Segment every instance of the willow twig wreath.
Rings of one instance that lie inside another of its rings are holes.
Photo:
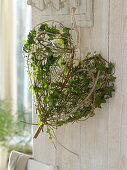
[[[48,21],[42,23],[38,25],[29,33],[28,38],[24,45],[25,57],[27,61],[28,71],[30,78],[31,83],[30,88],[35,96],[34,99],[34,103],[38,117],[39,121],[38,122],[39,127],[34,137],[37,138],[37,137],[41,130],[43,131],[45,124],[47,127],[47,132],[52,140],[53,134],[51,133],[52,129],[57,129],[58,127],[71,122],[75,122],[81,120],[85,120],[90,117],[94,116],[94,112],[96,108],[101,108],[102,103],[106,103],[106,100],[110,98],[115,90],[114,85],[115,78],[114,73],[114,65],[110,62],[104,59],[101,54],[94,54],[88,53],[82,60],[78,60],[76,56],[76,48],[77,46],[72,37],[71,29],[58,22],[54,21]]]

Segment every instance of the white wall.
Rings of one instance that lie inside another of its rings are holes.
[[[47,138],[45,134],[41,134],[39,138],[34,141],[34,157],[38,160],[47,163],[57,165],[60,167],[60,170],[127,170],[127,0],[94,0],[94,27],[90,28],[81,28],[81,48],[84,52],[92,50],[93,51],[101,52],[104,57],[110,60],[115,63],[116,67],[116,74],[117,78],[116,83],[116,92],[114,97],[109,100],[108,104],[104,105],[102,110],[96,110],[96,116],[90,119],[85,122],[81,122],[70,125],[60,128],[57,132],[57,136],[59,141],[65,146],[80,156],[77,156],[67,151],[57,143],[57,151],[53,146]],[[35,9],[33,9],[33,25],[35,25],[41,21],[41,13]]]

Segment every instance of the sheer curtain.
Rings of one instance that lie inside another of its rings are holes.
[[[8,99],[11,104],[13,110],[12,111],[14,112],[19,111],[20,107],[27,109],[31,108],[31,95],[28,90],[29,82],[27,73],[24,68],[25,63],[24,62],[22,47],[23,45],[23,40],[25,40],[27,35],[31,28],[31,9],[29,5],[27,5],[27,0],[0,0],[0,99]]]
[[[11,101],[12,108],[15,109],[16,105],[16,64],[15,42],[16,29],[15,24],[15,0],[0,0],[0,98],[3,99],[9,99],[9,101]]]
[[[16,51],[17,59],[16,57],[17,63],[17,92],[18,90],[17,97],[17,103],[18,109],[21,113],[21,111],[26,110],[28,111],[31,106],[31,94],[29,90],[28,91],[29,84],[29,80],[28,75],[27,73],[24,59],[22,47],[23,47],[24,41],[22,41],[27,39],[27,36],[32,26],[31,19],[31,7],[28,5],[27,4],[26,0],[21,0],[23,1],[16,0],[16,9],[17,13],[16,18],[17,34],[16,39]]]

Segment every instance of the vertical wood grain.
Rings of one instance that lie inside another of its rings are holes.
[[[81,164],[80,162],[81,169],[79,170],[107,170],[107,164],[108,160],[107,156],[108,136],[108,117],[109,113],[108,108],[108,104],[104,104],[102,110],[98,109],[97,108],[95,117],[90,119],[85,122],[81,122],[81,137],[80,135],[81,141]],[[94,27],[90,29],[82,29],[81,34],[82,32],[82,37],[81,41],[82,47],[82,52],[85,46],[88,52],[89,51],[95,51],[100,52],[107,60],[108,58],[108,27],[109,5],[109,1],[95,0],[94,3]]]
[[[61,144],[57,143],[56,161],[56,165],[60,167],[58,168],[61,170],[79,170],[80,168],[80,123],[74,123],[76,124],[71,124],[62,127],[57,130],[57,138],[60,143]],[[62,144],[63,146],[59,145]],[[66,147],[67,149],[63,148]],[[69,149],[70,151],[66,150]],[[75,153],[72,153],[73,152]]]
[[[127,89],[127,33],[126,35],[127,27],[127,2],[126,0],[118,1],[114,0],[110,1],[110,19],[109,40],[109,54],[110,60],[114,62],[116,66],[116,74],[117,78],[116,83],[116,91],[115,96],[110,102],[109,113],[109,131],[108,152],[109,150],[108,159],[108,166],[109,170],[115,169],[116,170],[123,170],[127,169],[127,114],[126,110],[127,108],[126,104],[127,100],[126,94],[127,92],[126,87]]]
[[[43,132],[44,133],[41,133],[37,139],[34,139],[33,155],[35,160],[37,160],[45,164],[54,165],[55,165],[55,148],[51,141],[50,142],[49,138],[48,134],[47,134]]]
[[[97,109],[95,117],[90,119],[85,122],[81,122],[64,126],[58,129],[56,133],[58,140],[64,147],[57,143],[57,150],[55,150],[53,146],[50,142],[45,134],[41,135],[34,143],[34,157],[38,160],[42,162],[51,164],[55,164],[59,166],[59,170],[127,170],[127,94],[127,50],[127,0],[94,0],[94,28],[80,28],[81,36],[81,47],[82,55],[89,51],[95,51],[99,52],[107,59],[109,58],[110,61],[115,63],[116,67],[116,74],[117,78],[116,83],[116,90],[115,94],[112,99],[110,99],[108,103],[103,105],[102,109]],[[41,13],[37,9],[33,9],[33,26],[40,22],[41,22]],[[79,155],[78,156],[74,154],[63,148],[65,147]]]

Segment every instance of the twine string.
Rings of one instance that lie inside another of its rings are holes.
[[[74,29],[76,33],[77,38],[76,42],[75,49],[80,48],[80,35],[76,21],[75,15],[76,11],[77,8],[73,7],[71,9],[71,14],[72,18],[71,16],[72,20],[71,23],[72,21],[72,31]]]

